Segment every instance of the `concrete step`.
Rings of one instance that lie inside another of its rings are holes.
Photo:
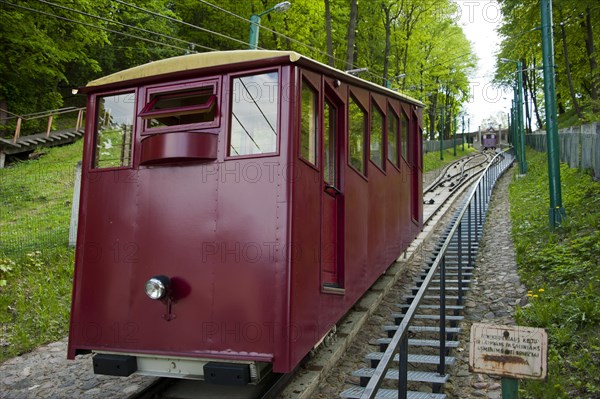
[[[447,374],[441,375],[435,372],[415,371],[407,371],[407,380],[409,381],[429,383],[442,384],[446,383],[449,377]],[[361,378],[361,386],[366,386],[369,380],[375,373],[375,368],[362,368],[351,373],[353,376]],[[399,380],[399,370],[395,369],[389,369],[386,374],[385,379]]]
[[[433,347],[440,348],[440,340],[413,339],[408,339],[408,345],[411,346],[429,347]],[[380,338],[376,340],[377,345],[386,346],[391,342],[391,338]],[[455,348],[459,346],[459,341],[446,341],[446,348]]]
[[[408,363],[415,364],[423,364],[438,365],[440,360],[439,356],[425,355],[408,354]],[[372,367],[376,367],[379,362],[383,357],[384,352],[373,352],[366,355],[365,359]],[[445,356],[445,364],[448,366],[453,366],[456,361],[455,357],[451,356]],[[399,361],[399,356],[400,355],[396,354],[393,359],[394,363]]]
[[[459,305],[447,305],[445,306],[446,310],[463,310],[465,306]],[[418,309],[438,309],[441,307],[438,305],[420,305],[419,304]],[[405,304],[397,304],[398,307],[406,309],[410,307],[410,304],[403,303]]]
[[[440,328],[439,326],[409,326],[408,329],[410,332],[417,333],[434,333],[439,334]],[[398,325],[386,325],[388,326],[383,326],[383,330],[387,332],[389,338],[391,338],[395,332],[398,328]],[[462,331],[460,327],[446,327],[446,334],[457,334]]]
[[[414,315],[413,320],[419,319],[422,320],[440,320],[440,314],[432,315],[416,314],[418,315]],[[465,318],[462,316],[446,315],[445,317],[446,321],[461,321]],[[399,313],[392,313],[392,316],[395,320],[397,324],[404,318],[405,314]]]
[[[427,393],[423,392],[407,391],[407,399],[446,399],[446,394],[441,394]],[[340,396],[341,398],[350,399],[360,399],[365,388],[356,386],[346,390],[341,393]],[[379,389],[375,397],[377,399],[398,399],[398,393],[397,389]]]

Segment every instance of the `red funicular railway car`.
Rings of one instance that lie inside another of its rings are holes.
[[[145,374],[237,383],[253,383],[269,370],[288,373],[318,343],[418,234],[422,225],[422,156],[420,123],[422,103],[291,52],[267,51],[234,51],[190,55],[150,63],[94,81],[87,86],[88,104],[76,262],[68,356],[95,351],[94,366],[97,373],[113,375]]]

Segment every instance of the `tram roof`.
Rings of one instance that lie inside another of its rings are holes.
[[[232,51],[219,51],[199,53],[169,58],[151,62],[111,74],[88,83],[85,91],[101,86],[116,84],[120,82],[140,80],[156,76],[171,74],[199,69],[265,60],[276,58],[288,58],[293,63],[312,64],[331,71],[337,75],[342,74],[345,80],[361,82],[370,86],[374,86],[395,96],[401,97],[419,106],[425,106],[420,101],[395,91],[357,77],[311,59],[293,51],[261,50],[234,50]]]

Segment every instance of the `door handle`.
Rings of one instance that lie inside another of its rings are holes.
[[[332,185],[328,184],[325,185],[325,190],[328,194],[336,196],[337,195],[341,195],[343,194],[339,189]]]

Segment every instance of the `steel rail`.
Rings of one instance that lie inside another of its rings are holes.
[[[489,161],[489,159],[485,153],[476,153],[468,156],[457,160],[445,166],[438,178],[424,190],[423,195],[430,193],[434,191],[443,183],[450,181],[463,173],[465,165],[469,163],[482,156],[486,158],[477,164],[466,170],[470,170],[477,167]],[[458,173],[452,176],[448,176],[448,171],[452,166],[456,166],[461,165],[461,172]]]
[[[488,162],[494,162],[492,159],[492,161],[488,158],[486,158],[486,160],[475,165],[470,167],[467,169],[461,172],[461,175],[457,182],[455,186],[449,188],[448,190],[451,192],[462,186],[465,182],[470,180],[479,175],[479,174],[485,172],[483,171],[478,172],[471,174],[466,173],[475,170],[485,163]]]
[[[424,219],[423,224],[427,225],[429,222],[448,201],[452,199],[457,191],[463,188],[464,185],[471,180],[479,176],[484,170],[478,170],[477,172],[466,175],[466,173],[472,170],[476,170],[489,161],[489,156],[482,154],[477,154],[470,157],[465,163],[472,161],[481,156],[485,156],[487,158],[482,162],[480,162],[464,171],[462,171],[448,178],[445,174],[440,176],[437,181],[437,184],[451,182],[455,179],[454,185],[448,188],[449,195],[443,199],[440,203],[436,203],[437,208]],[[430,193],[434,192],[437,187],[433,187],[433,184],[428,187]],[[429,205],[433,204],[424,200],[424,204]],[[457,161],[452,164],[457,164],[461,161]],[[464,161],[466,157],[461,160]]]

